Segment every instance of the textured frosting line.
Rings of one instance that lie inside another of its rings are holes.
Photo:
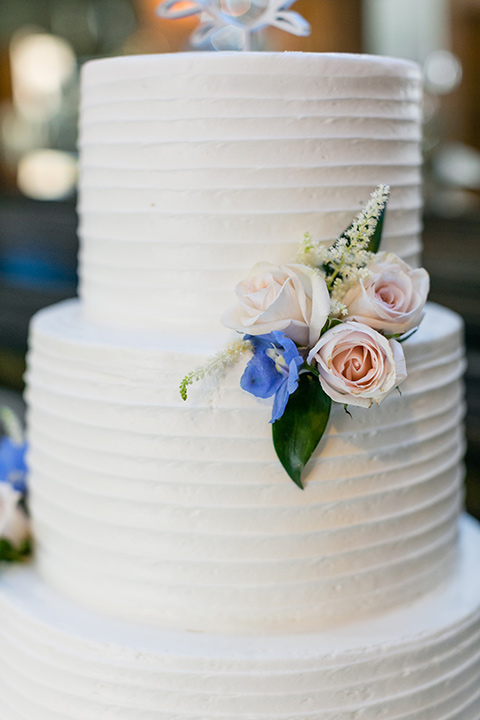
[[[480,545],[480,531],[476,522],[464,517],[461,527],[461,542],[456,571],[443,585],[406,608],[390,612],[371,621],[353,622],[346,627],[315,634],[244,638],[141,628],[87,612],[65,600],[40,581],[34,571],[17,567],[4,575],[0,584],[0,688],[2,705],[11,720],[97,720],[107,716],[113,720],[190,720],[194,718],[214,720],[241,720],[253,717],[269,720],[350,720],[358,714],[366,720],[398,720],[477,720],[480,695],[478,676],[480,664],[480,578],[476,570]]]
[[[177,72],[196,79],[193,83],[195,86],[197,76],[223,73],[252,75],[256,78],[261,71],[266,75],[287,76],[291,75],[312,76],[325,75],[333,77],[355,77],[359,80],[363,77],[389,77],[411,79],[418,81],[420,77],[419,66],[415,63],[401,59],[363,54],[283,52],[285,53],[252,52],[241,56],[233,51],[214,54],[196,53],[153,55],[111,58],[87,63],[83,70],[87,84],[93,87],[107,83],[116,83],[139,78],[155,78],[161,75],[169,76]],[[221,63],[217,58],[221,55]]]
[[[420,248],[421,87],[418,69],[413,64],[374,57],[308,54],[215,54],[188,54],[139,57],[87,64],[84,71],[80,131],[81,168],[79,189],[80,237],[80,290],[87,320],[109,327],[152,330],[180,327],[211,333],[218,325],[219,313],[233,302],[233,288],[260,259],[280,263],[293,259],[305,231],[328,243],[346,228],[378,183],[391,184],[392,196],[384,234],[384,247],[417,264]]]
[[[177,391],[180,378],[218,348],[219,338],[189,338],[189,344],[179,334],[154,336],[102,330],[85,322],[75,301],[41,312],[33,322],[28,377],[31,494],[40,572],[55,586],[79,600],[113,613],[165,626],[234,632],[275,632],[323,627],[401,604],[437,585],[454,556],[457,517],[461,499],[462,405],[460,323],[454,314],[432,305],[419,332],[405,345],[410,376],[398,396],[369,411],[353,408],[351,419],[336,405],[327,434],[312,462],[306,492],[300,492],[288,479],[275,456],[270,437],[269,408],[238,388],[242,365],[230,370],[217,388],[207,382],[192,390],[189,403],[182,402]]]

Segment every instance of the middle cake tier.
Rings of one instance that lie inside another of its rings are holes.
[[[218,349],[219,338],[194,338],[189,345],[176,335],[158,337],[102,330],[83,320],[79,301],[70,301],[41,312],[33,321],[28,376],[31,501],[39,571],[48,582],[76,600],[109,613],[162,626],[235,633],[288,632],[318,629],[401,605],[435,587],[446,574],[455,555],[458,512],[461,504],[462,388],[460,377],[463,369],[461,322],[452,312],[431,305],[419,332],[404,344],[409,374],[400,394],[371,409],[351,408],[351,417],[336,405],[327,431],[309,465],[304,492],[292,483],[277,460],[271,441],[270,408],[238,388],[244,362],[229,371],[220,383],[199,383],[185,404],[177,391],[180,379]]]

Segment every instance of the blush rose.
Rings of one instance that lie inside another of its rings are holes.
[[[355,320],[387,334],[402,334],[418,326],[423,318],[423,312],[429,289],[429,275],[423,268],[413,269],[393,253],[381,252],[376,254],[367,267],[369,274],[368,278],[362,279],[344,295],[342,301],[347,307],[349,320]]]
[[[264,261],[254,266],[248,278],[238,284],[235,291],[238,299],[238,304],[226,312],[222,319],[223,324],[230,328],[252,335],[263,335],[275,331],[280,331],[300,346],[311,346],[317,342],[330,310],[330,298],[324,279],[312,268],[299,264],[289,264],[278,266]]]
[[[309,353],[308,363],[316,362],[320,376],[319,380],[325,393],[336,402],[364,407],[369,407],[374,403],[378,404],[397,386],[406,378],[406,366],[403,351],[400,344],[394,340],[388,340],[370,327],[357,322],[346,321],[325,332]]]

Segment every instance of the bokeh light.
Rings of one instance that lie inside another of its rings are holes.
[[[52,35],[32,31],[24,30],[13,38],[10,47],[10,54],[13,100],[17,111],[33,120],[47,120],[56,114],[60,106],[62,89],[75,73],[76,67],[75,55],[68,42],[61,38]]]
[[[74,192],[77,176],[77,164],[75,159],[71,154],[58,150],[44,149],[27,152],[19,161],[17,173],[17,184],[23,194],[32,198],[40,200],[56,200],[64,198]]]
[[[462,77],[462,67],[457,57],[449,51],[445,50],[440,50],[430,53],[427,57],[424,64],[424,71],[425,83],[428,89],[439,94],[446,94],[451,92],[460,84]]]

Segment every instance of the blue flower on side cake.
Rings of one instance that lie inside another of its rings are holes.
[[[7,434],[0,439],[0,560],[11,562],[24,560],[31,552],[30,525],[26,504],[27,490],[26,478],[27,470],[25,459],[26,445],[20,425],[14,413],[9,408],[1,408],[0,413],[0,418]]]
[[[252,359],[248,362],[240,382],[241,388],[259,398],[269,398],[274,396],[271,423],[279,419],[284,413],[289,397],[298,388],[299,374],[299,366],[303,365],[303,360],[294,342],[281,331],[274,331],[266,335],[251,336],[247,334],[244,339],[250,342],[254,354]]]
[[[241,379],[241,387],[256,397],[265,398],[273,397],[272,436],[277,455],[292,480],[302,489],[302,471],[324,434],[328,422],[332,402],[366,408],[379,404],[407,378],[407,368],[401,342],[409,337],[421,322],[429,287],[429,278],[425,269],[414,269],[393,253],[379,251],[389,187],[379,186],[365,207],[340,237],[329,247],[306,234],[295,263],[277,266],[266,262],[258,263],[236,289],[237,303],[221,318],[225,325],[241,334],[242,338],[183,379],[181,386],[182,397],[186,399],[188,385],[209,373],[236,362],[246,350],[253,353]]]

